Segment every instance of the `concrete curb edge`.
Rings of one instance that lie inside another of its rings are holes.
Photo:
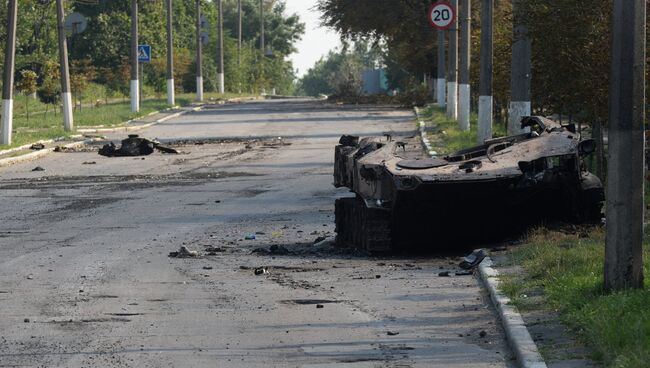
[[[548,368],[526,327],[522,317],[510,304],[510,299],[499,290],[500,279],[498,271],[492,268],[492,260],[487,256],[479,266],[479,273],[480,277],[488,291],[493,304],[498,312],[509,344],[516,357],[519,366],[523,368]]]
[[[420,113],[418,107],[414,107],[414,112],[418,121],[419,132],[420,134],[422,144],[427,153],[431,156],[435,156],[436,152],[433,150],[429,140],[426,134],[426,124],[424,121],[420,120]]]

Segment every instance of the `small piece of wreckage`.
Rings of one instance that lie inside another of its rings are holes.
[[[166,153],[173,154],[178,154],[179,152],[175,149],[163,146],[158,142],[139,137],[138,135],[132,134],[126,139],[122,140],[121,147],[117,148],[115,144],[112,142],[103,146],[98,153],[103,156],[110,157],[139,156],[144,156],[149,155],[156,150]]]

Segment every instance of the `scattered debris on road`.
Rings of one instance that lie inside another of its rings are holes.
[[[394,336],[399,335],[399,332],[389,331],[387,331],[387,335],[390,336]]]
[[[57,146],[54,148],[54,152],[60,153],[61,152],[76,152],[76,149],[74,148],[62,146]]]
[[[105,145],[99,150],[99,154],[103,156],[110,157],[137,156],[144,156],[152,154],[155,149],[167,154],[178,154],[179,152],[175,149],[163,146],[158,142],[149,140],[145,138],[141,138],[135,134],[130,134],[127,139],[122,140],[122,144],[120,148],[117,148],[115,144],[111,142],[111,143]]]
[[[45,145],[41,143],[34,143],[36,144],[32,144],[30,147],[31,150],[40,150],[45,149]]]
[[[286,247],[273,244],[268,249],[264,248],[258,248],[254,249],[251,253],[255,254],[268,255],[288,255],[290,252]]]
[[[94,161],[85,161],[81,164],[86,165],[94,165],[97,163]]]
[[[258,276],[261,275],[269,274],[269,272],[267,268],[265,267],[259,267],[254,270],[254,274]]]
[[[193,258],[198,256],[199,255],[197,251],[192,251],[184,245],[180,247],[179,251],[169,253],[169,257],[174,258]]]
[[[469,255],[463,258],[463,259],[459,265],[462,269],[471,270],[475,268],[484,260],[487,254],[483,248],[475,250]]]
[[[36,172],[43,171],[45,171],[45,169],[43,167],[39,166],[36,167],[30,171]]]

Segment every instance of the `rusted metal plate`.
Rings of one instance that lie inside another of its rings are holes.
[[[397,165],[399,167],[405,169],[419,170],[440,167],[444,166],[449,164],[449,162],[443,159],[437,158],[424,158],[426,159],[412,160],[403,160],[398,162]]]

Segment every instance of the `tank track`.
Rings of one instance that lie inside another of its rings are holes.
[[[390,224],[391,215],[390,211],[377,209],[368,208],[360,198],[341,198],[336,200],[335,205],[335,220],[337,236],[336,239],[337,245],[344,247],[352,247],[365,250],[371,252],[386,252],[392,249],[391,229]]]

